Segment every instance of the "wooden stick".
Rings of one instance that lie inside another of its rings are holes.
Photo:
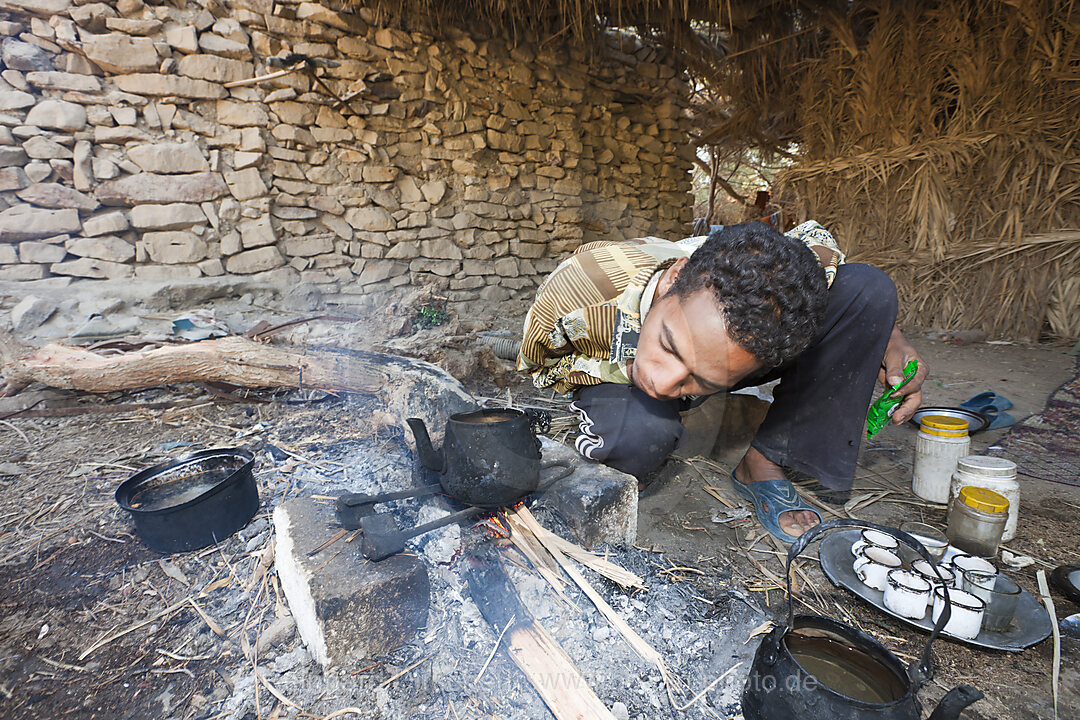
[[[565,554],[601,575],[610,579],[623,587],[641,589],[645,589],[644,580],[635,574],[553,533],[537,523],[534,533],[538,538],[542,538],[545,544],[549,542],[554,544]]]
[[[522,603],[507,574],[502,558],[488,545],[471,551],[465,572],[470,594],[485,619],[493,629],[504,626],[509,627],[504,642],[509,657],[523,673],[557,720],[614,720],[614,716],[594,692],[573,662],[556,640],[537,622]]]
[[[283,77],[292,73],[302,67],[305,63],[301,62],[284,69],[263,75],[247,79],[228,82],[223,84],[223,88],[228,88],[243,87],[257,84],[264,81]]]
[[[365,710],[355,707],[348,707],[331,713],[322,717],[321,720],[334,720],[334,719],[350,713],[361,717],[371,711],[369,710]]]
[[[8,331],[0,330],[0,372],[7,384],[0,393],[10,395],[34,382],[57,388],[84,390],[99,393],[155,387],[165,384],[191,382],[222,382],[244,387],[296,387],[337,392],[352,392],[373,396],[400,418],[420,417],[435,431],[447,414],[476,404],[457,382],[431,363],[385,354],[328,347],[296,349],[274,346],[237,336],[180,345],[174,345],[104,357],[84,349],[53,343],[38,349],[21,346]]]
[[[480,680],[492,660],[500,645],[505,634],[516,617],[512,617],[510,619],[499,634],[493,646],[491,651],[474,680],[474,684]]]
[[[225,638],[226,634],[222,628],[199,607],[193,596],[189,596],[188,599],[189,604],[193,607],[203,620],[211,631],[220,638]]]
[[[303,712],[303,708],[287,698],[262,674],[261,670],[256,667],[255,674],[258,679],[275,698],[286,705]]]
[[[568,606],[576,611],[581,610],[565,592],[564,583],[557,570],[550,565],[550,556],[539,547],[533,544],[537,540],[529,534],[514,530],[511,534],[511,541],[526,558],[537,572],[545,579],[556,593]]]
[[[1038,589],[1043,602],[1048,612],[1051,622],[1054,641],[1054,655],[1052,677],[1052,685],[1054,705],[1054,719],[1057,720],[1058,716],[1059,679],[1060,673],[1061,649],[1060,632],[1054,604],[1046,579],[1045,571],[1040,568],[1037,572]]]
[[[433,657],[431,654],[422,658],[404,669],[386,680],[379,685],[379,687],[385,687]]]
[[[171,606],[168,606],[152,616],[121,631],[97,641],[79,655],[78,659],[82,661],[102,647],[140,628],[150,624],[171,613],[178,609],[181,605],[186,604],[186,600]]]
[[[684,711],[693,705],[702,697],[720,682],[730,675],[744,663],[740,661],[723,673],[714,681],[685,704],[676,708],[680,712]]]
[[[556,718],[560,720],[615,720],[615,717],[590,687],[573,662],[556,640],[535,620],[513,628],[508,635],[508,649],[511,659],[526,676]]]

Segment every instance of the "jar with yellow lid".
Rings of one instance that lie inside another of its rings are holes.
[[[966,486],[961,488],[950,507],[947,529],[946,533],[951,545],[964,552],[980,557],[987,558],[996,556],[1008,518],[1010,502],[1000,493],[980,487]]]
[[[920,429],[916,441],[913,469],[912,489],[917,496],[931,502],[944,504],[950,501],[951,479],[960,458],[969,454],[970,442],[968,420],[944,415],[925,415],[920,420]]]

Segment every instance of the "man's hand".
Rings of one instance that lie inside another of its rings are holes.
[[[909,420],[921,404],[922,398],[921,388],[928,375],[928,368],[925,362],[905,338],[898,327],[894,326],[885,351],[879,376],[879,380],[887,390],[904,380],[903,368],[912,360],[918,361],[917,373],[894,394],[904,397],[903,402],[894,409],[890,419],[893,424],[901,424]]]

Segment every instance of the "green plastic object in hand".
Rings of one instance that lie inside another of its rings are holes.
[[[917,361],[913,360],[904,367],[904,379],[882,394],[871,406],[868,413],[866,425],[867,441],[883,429],[890,419],[892,409],[902,402],[903,396],[895,396],[893,394],[913,378],[917,371]]]

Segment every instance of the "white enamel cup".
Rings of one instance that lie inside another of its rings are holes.
[[[927,579],[914,572],[894,568],[887,573],[887,579],[883,597],[885,607],[904,617],[915,619],[920,619],[924,617],[931,594],[932,585]]]
[[[943,584],[947,585],[950,589],[954,587],[955,574],[951,568],[943,564],[936,565],[942,579],[940,581],[934,571],[935,566],[933,566],[925,560],[921,559],[912,563],[911,567],[913,572],[927,580],[931,584],[932,590]],[[932,591],[927,598],[927,605],[932,601]]]
[[[970,593],[962,590],[950,589],[949,594],[951,605],[951,614],[948,622],[944,628],[944,632],[965,639],[973,639],[978,636],[981,629],[985,606],[984,600]],[[936,623],[945,605],[944,590],[939,587],[934,590],[932,621]]]
[[[875,530],[869,529],[865,529],[861,531],[860,538],[853,543],[851,547],[852,556],[858,556],[861,550],[866,547],[877,547],[893,553],[898,553],[899,547],[899,541],[895,536]]]
[[[861,549],[852,566],[853,571],[862,583],[875,590],[885,591],[888,571],[902,567],[900,557],[895,553],[876,546],[868,546]]]

